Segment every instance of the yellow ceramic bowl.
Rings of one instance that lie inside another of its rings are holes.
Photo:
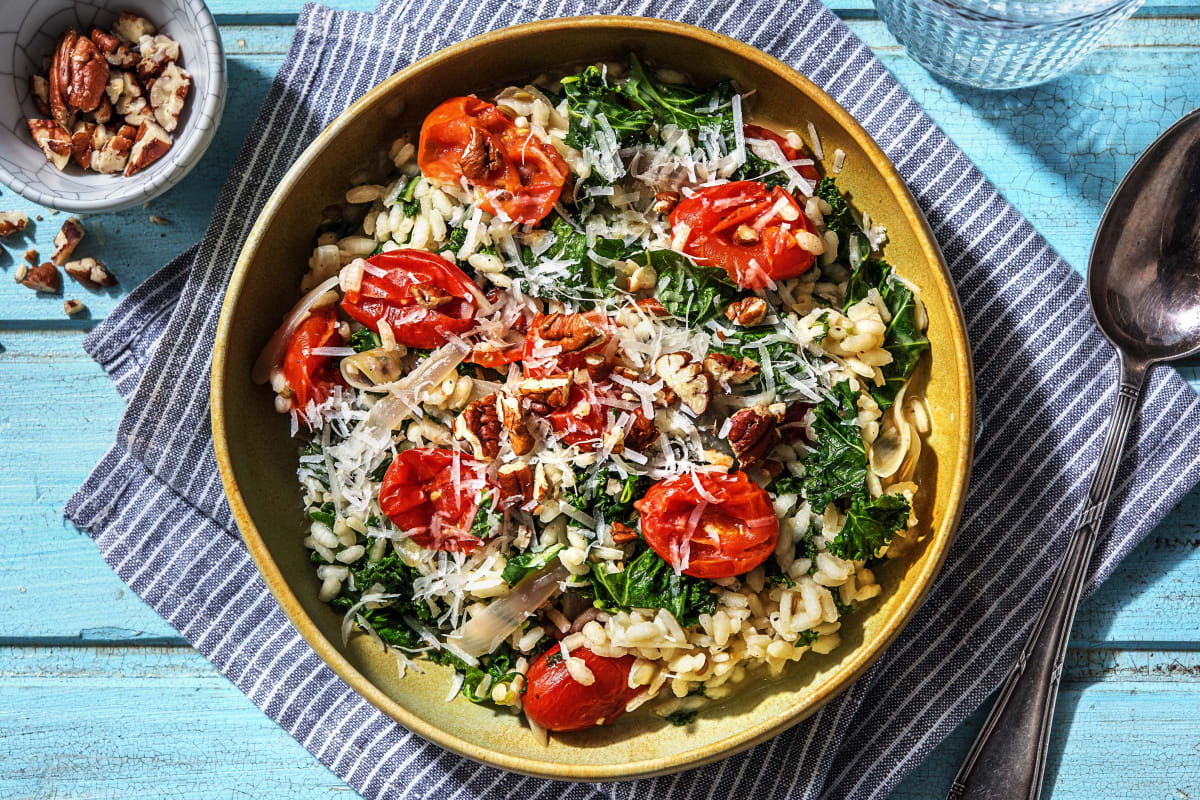
[[[803,76],[754,48],[705,30],[671,22],[627,17],[598,17],[544,21],[497,31],[440,51],[384,81],[329,125],[292,167],[270,199],[246,242],[226,296],[213,358],[212,419],[217,457],[232,510],[266,583],[303,637],[342,678],[396,721],[443,747],[498,767],[553,778],[597,780],[639,777],[692,767],[730,755],[794,725],[849,686],[896,637],[927,593],[951,544],[967,485],[973,438],[973,382],[965,326],[950,277],[924,218],[886,156],[849,114]],[[890,232],[886,255],[920,290],[928,311],[932,352],[916,378],[924,383],[935,426],[921,458],[918,542],[877,572],[884,594],[856,609],[843,624],[841,646],[827,657],[810,653],[778,679],[748,680],[739,694],[703,712],[691,726],[676,727],[646,712],[627,714],[610,726],[553,738],[541,747],[519,718],[459,699],[445,702],[451,670],[433,665],[400,680],[392,659],[360,635],[341,645],[339,614],[317,599],[318,581],[301,540],[305,526],[295,481],[296,443],[288,437],[288,420],[274,412],[271,392],[250,382],[251,364],[296,297],[322,207],[341,198],[349,175],[404,129],[417,130],[424,115],[443,99],[516,82],[571,64],[623,57],[630,49],[659,64],[679,67],[703,82],[727,76],[758,90],[750,107],[751,115],[802,129],[811,120],[821,134],[827,165],[837,147],[848,155],[838,184]]]

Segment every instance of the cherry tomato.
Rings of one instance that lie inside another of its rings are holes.
[[[530,720],[550,731],[575,731],[610,723],[624,713],[626,704],[642,691],[640,687],[631,689],[628,685],[629,674],[636,659],[632,654],[616,658],[600,656],[584,648],[570,650],[571,657],[581,659],[595,678],[592,684],[585,686],[572,677],[558,647],[554,647],[533,661],[526,674],[527,688],[522,701],[523,710]]]
[[[480,493],[487,486],[486,481],[470,460],[460,456],[455,482],[454,452],[448,449],[421,448],[402,451],[397,454],[384,476],[379,495],[380,509],[419,546],[438,550],[470,552],[482,541],[469,533],[478,505]]]
[[[797,277],[814,264],[815,255],[799,245],[795,237],[797,231],[813,232],[811,224],[794,198],[781,187],[768,188],[759,181],[739,181],[704,188],[679,203],[670,215],[671,226],[686,225],[690,230],[682,251],[704,263],[722,267],[742,287],[763,290],[771,281]]]
[[[746,139],[756,139],[772,141],[778,144],[785,160],[792,161],[804,158],[812,159],[809,154],[791,146],[784,137],[766,128],[751,124],[747,124],[742,127]],[[804,178],[814,184],[818,182],[820,178],[814,163],[796,167],[797,172]]]
[[[730,577],[746,573],[765,561],[774,552],[779,534],[779,522],[766,491],[751,482],[744,472],[731,473],[701,473],[680,475],[655,483],[641,499],[633,503],[640,513],[642,534],[648,545],[672,566],[683,564],[685,554],[688,565],[680,571],[695,577],[712,579]],[[693,515],[703,502],[703,506],[698,519],[692,520]]]
[[[605,432],[607,417],[604,407],[599,403],[594,390],[586,390],[578,384],[572,384],[566,405],[549,413],[546,417],[559,441],[567,445],[578,445],[585,451],[593,450],[599,443]]]
[[[447,333],[460,335],[475,327],[474,316],[478,308],[475,293],[478,289],[467,275],[438,255],[418,250],[395,250],[370,257],[368,263],[385,271],[387,275],[364,274],[359,290],[346,292],[340,307],[350,316],[377,332],[380,319],[389,322],[397,341],[411,347],[431,349],[445,345]]]
[[[463,177],[483,194],[480,208],[491,213],[503,213],[519,224],[536,224],[549,214],[562,191],[569,174],[567,165],[554,149],[540,142],[528,128],[519,128],[495,105],[474,97],[457,97],[443,102],[425,118],[420,134],[417,162],[423,174],[439,181],[458,184]]]
[[[342,338],[337,332],[337,313],[333,307],[326,306],[312,310],[292,334],[287,346],[283,362],[284,376],[293,394],[293,409],[302,409],[306,407],[310,399],[318,404],[328,397],[331,387],[340,382],[340,375],[329,356],[312,355],[313,348],[342,345]]]

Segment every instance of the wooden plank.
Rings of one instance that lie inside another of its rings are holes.
[[[0,739],[6,743],[6,771],[0,782],[0,794],[10,798],[169,797],[179,800],[246,795],[261,798],[356,796],[195,653],[184,648],[0,648]],[[1093,661],[1071,663],[1056,715],[1047,797],[1062,800],[1185,797],[1200,788],[1194,749],[1200,746],[1200,724],[1194,712],[1200,705],[1200,684],[1192,679],[1200,668],[1195,653],[1113,654],[1108,667],[1092,668]],[[943,797],[958,758],[977,728],[978,715],[935,751],[894,796],[903,800]],[[1179,664],[1176,670],[1155,669],[1148,664]]]
[[[852,26],[912,91],[916,98],[1077,269],[1083,270],[1099,215],[1117,182],[1145,146],[1172,121],[1200,103],[1200,19],[1136,19],[1119,29],[1112,45],[1091,56],[1079,72],[1042,87],[1013,93],[976,92],[937,83],[905,55],[880,22],[852,19]],[[128,290],[203,234],[220,188],[292,35],[288,26],[231,26],[222,31],[229,56],[230,94],[224,120],[214,145],[186,181],[145,208],[90,217],[86,222],[93,231],[78,252],[100,256],[121,280],[121,287],[105,292],[89,292],[67,280],[66,296],[84,300],[93,319],[102,318]],[[16,321],[40,321],[56,327],[88,327],[87,317],[68,322],[62,314],[61,298],[42,296],[0,280],[0,308],[11,326]],[[0,253],[0,268],[10,272],[31,242],[45,257],[62,218],[23,203],[8,193],[0,203],[43,216],[31,240],[11,243],[11,254]],[[152,213],[170,222],[161,226],[148,221]]]

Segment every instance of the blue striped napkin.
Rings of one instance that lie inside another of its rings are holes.
[[[1044,596],[1098,454],[1116,377],[1116,359],[1091,321],[1081,280],[938,128],[873,55],[836,17],[815,0],[769,3],[628,2],[384,0],[374,14],[339,12],[308,4],[301,15],[294,42],[226,186],[206,237],[131,294],[84,343],[130,401],[113,448],[70,502],[66,515],[95,538],[104,557],[127,582],[259,706],[330,768],[368,798],[729,796],[802,798],[883,797],[999,684]],[[931,222],[956,279],[973,343],[980,411],[976,461],[960,533],[934,591],[895,644],[853,688],[785,734],[728,760],[678,775],[619,785],[554,784],[472,763],[421,740],[373,708],[330,671],[298,636],[264,587],[236,531],[222,493],[211,445],[208,402],[209,358],[223,291],[242,242],[272,188],[313,137],[354,99],[400,67],[457,39],[532,19],[585,13],[642,14],[675,18],[723,32],[774,54],[814,80],[859,119],[897,165]],[[1193,434],[1200,426],[1200,400],[1172,370],[1161,369],[1148,387],[1095,562],[1094,587],[1200,478],[1200,453]],[[328,64],[354,64],[350,70],[328,70]]]

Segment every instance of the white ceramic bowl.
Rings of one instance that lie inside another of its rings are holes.
[[[96,213],[134,206],[164,192],[184,177],[200,159],[216,132],[224,106],[226,88],[224,55],[216,25],[202,0],[91,0],[85,3],[68,0],[3,0],[0,18],[0,181],[33,203],[72,212]],[[52,53],[58,37],[70,27],[85,35],[94,25],[106,29],[123,9],[148,18],[160,31],[181,43],[180,66],[192,74],[193,86],[169,152],[151,166],[129,178],[84,171],[72,162],[63,172],[55,168],[32,141],[24,118],[40,117],[31,95],[29,77],[43,72],[43,59]]]

